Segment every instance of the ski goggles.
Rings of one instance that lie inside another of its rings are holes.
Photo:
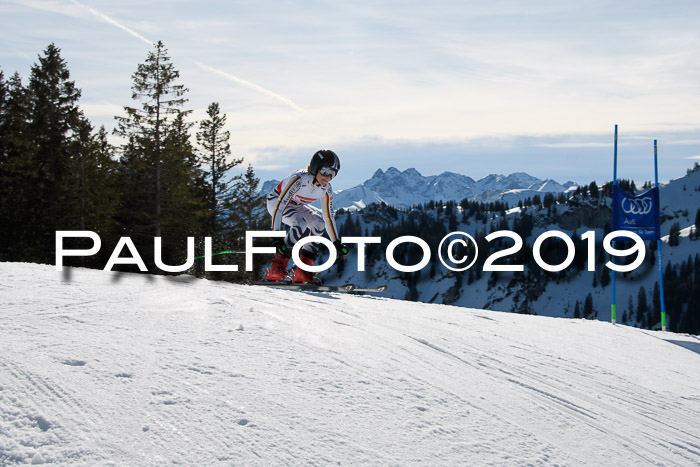
[[[318,173],[324,176],[334,178],[337,174],[337,170],[331,167],[330,167],[324,166],[326,167],[321,167],[318,171]]]

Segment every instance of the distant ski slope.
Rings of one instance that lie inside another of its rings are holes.
[[[700,464],[700,340],[694,336],[645,331],[601,322],[548,318],[338,294],[292,292],[216,282],[70,269],[68,278],[43,265],[0,262],[0,464],[30,463],[148,465],[288,465],[292,464],[409,465],[696,465]]]

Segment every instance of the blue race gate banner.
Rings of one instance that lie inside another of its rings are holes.
[[[656,187],[645,192],[635,196],[628,193],[621,189],[618,185],[613,185],[613,230],[631,231],[637,234],[644,240],[657,240],[660,238],[659,218],[659,189]]]

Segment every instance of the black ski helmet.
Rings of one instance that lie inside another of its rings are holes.
[[[318,151],[313,155],[309,165],[309,169],[308,170],[311,175],[316,176],[320,168],[327,167],[334,169],[337,175],[340,168],[340,161],[338,156],[332,151],[327,149],[323,149]]]

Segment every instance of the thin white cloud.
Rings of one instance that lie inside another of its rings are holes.
[[[700,160],[700,155],[697,155],[693,156],[685,157],[685,159],[694,160]]]
[[[114,120],[101,104],[128,99],[124,76],[129,76],[146,39],[164,40],[182,66],[182,78],[189,82],[193,120],[202,118],[208,103],[216,99],[228,113],[236,154],[252,157],[272,175],[276,161],[292,157],[305,162],[307,149],[325,144],[365,164],[345,164],[343,180],[364,167],[395,165],[416,153],[415,167],[423,172],[423,154],[450,158],[448,164],[485,175],[503,165],[528,171],[541,162],[546,179],[573,172],[580,181],[598,180],[597,164],[553,168],[549,156],[582,152],[608,161],[613,145],[613,124],[619,123],[620,158],[634,160],[632,154],[651,154],[653,139],[658,139],[664,159],[660,175],[664,180],[697,161],[685,159],[700,154],[700,93],[692,56],[700,51],[696,24],[700,14],[700,1],[684,0],[684,8],[663,13],[649,4],[613,20],[601,2],[585,3],[540,0],[476,2],[445,1],[437,9],[424,2],[321,1],[314,9],[301,9],[294,3],[278,2],[273,9],[263,2],[231,2],[224,15],[210,3],[178,2],[176,7],[158,10],[164,2],[124,0],[117,5],[99,0],[3,0],[23,8],[0,6],[8,47],[2,51],[4,69],[26,67],[43,40],[57,41],[69,59],[74,77],[86,88],[83,99],[91,116],[111,127]],[[399,144],[402,150],[393,160],[385,153]],[[630,171],[640,170],[640,180],[649,170],[630,163]],[[22,59],[9,53],[15,48],[30,56]],[[263,150],[272,144],[285,146],[275,153]],[[644,32],[651,23],[655,27],[652,37]],[[366,143],[373,134],[381,140]]]
[[[141,40],[150,45],[154,45],[154,42],[146,38],[129,28],[123,25],[111,18],[95,9],[88,6],[80,3],[75,0],[69,0],[76,5],[86,9],[92,14],[100,19],[109,23],[127,32],[133,36]]]
[[[556,148],[593,148],[610,147],[612,144],[612,142],[607,143],[597,142],[559,142],[557,143],[542,143],[536,144],[537,147]]]
[[[81,15],[74,10],[76,9],[67,8],[63,5],[55,1],[33,0],[10,0],[11,2],[21,6],[38,10],[65,15],[73,17],[80,17]]]
[[[204,64],[198,61],[194,60],[192,61],[199,67],[203,69],[214,73],[236,83],[253,89],[277,100],[300,112],[304,112],[304,110],[291,100],[258,85],[242,79],[229,73]]]
[[[201,63],[201,62],[194,60],[192,61],[199,67],[223,77],[236,83],[251,88],[280,102],[300,112],[304,110],[291,100],[282,96],[254,83],[242,79],[229,73]],[[98,18],[111,24],[121,29],[150,45],[155,43],[106,15],[95,9],[74,0],[69,0],[74,4],[86,9],[92,14]]]

